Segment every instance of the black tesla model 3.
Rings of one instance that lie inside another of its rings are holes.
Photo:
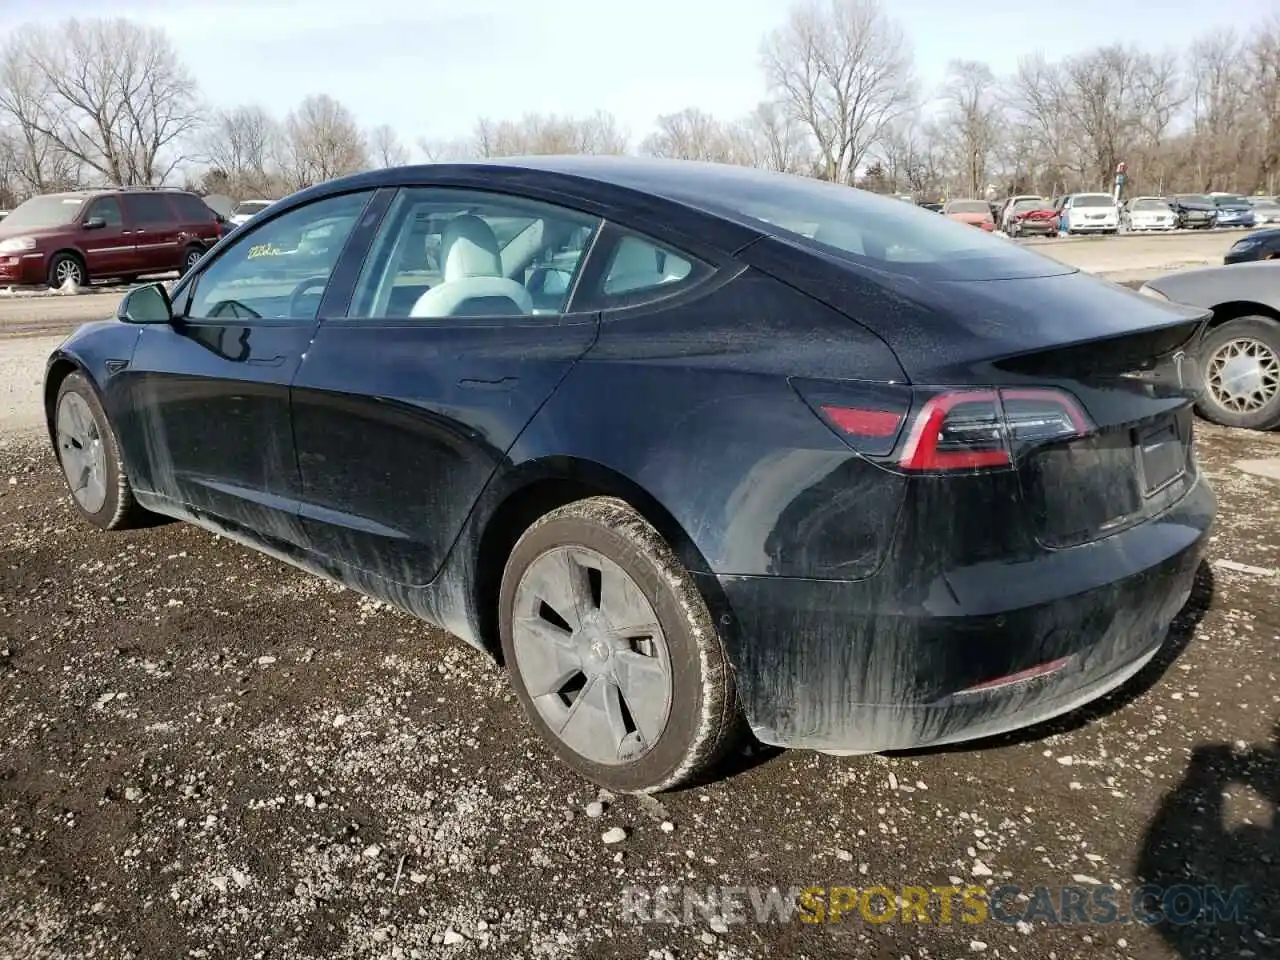
[[[1121,684],[1153,657],[1190,590],[1215,509],[1192,446],[1193,363],[1183,362],[1207,316],[1131,292],[917,207],[833,184],[753,170],[683,162],[576,157],[413,167],[364,174],[300,192],[233,232],[172,288],[140,286],[123,299],[117,318],[85,325],[51,355],[45,384],[49,429],[79,513],[102,528],[124,528],[150,512],[188,520],[394,604],[501,658],[533,725],[562,758],[597,783],[632,792],[665,789],[710,769],[747,725],[762,742],[843,754],[949,743],[1009,730],[1065,712]]]

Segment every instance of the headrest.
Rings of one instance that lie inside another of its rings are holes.
[[[471,277],[499,277],[503,275],[500,254],[495,234],[485,221],[475,215],[465,214],[454,218],[445,226],[441,239],[442,277],[444,283]]]

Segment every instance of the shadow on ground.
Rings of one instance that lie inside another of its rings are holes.
[[[1156,927],[1163,939],[1183,958],[1238,957],[1272,957],[1280,955],[1280,824],[1277,820],[1277,807],[1280,803],[1280,725],[1277,721],[1271,742],[1242,749],[1230,744],[1206,744],[1195,748],[1181,783],[1166,795],[1146,832],[1134,871],[1137,881],[1163,888],[1164,896],[1153,892],[1148,905],[1173,913],[1180,923],[1167,919]],[[1234,800],[1253,799],[1267,810],[1265,818],[1248,817],[1231,824],[1229,804]],[[1240,913],[1224,917],[1216,914],[1207,888],[1214,888],[1230,908],[1232,891],[1243,887]],[[1183,887],[1182,902],[1175,902],[1172,888]]]

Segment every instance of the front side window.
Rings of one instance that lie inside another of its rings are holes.
[[[223,252],[197,277],[187,316],[192,319],[281,319],[314,320],[329,278],[344,246],[369,198],[367,191],[320,199],[260,225]]]
[[[113,197],[104,197],[94,201],[89,207],[86,220],[101,219],[108,228],[119,228],[123,226],[123,220],[119,201]]]
[[[584,255],[599,226],[599,218],[524,198],[444,188],[407,188],[400,191],[384,219],[357,285],[349,316],[372,319],[434,319],[472,317],[506,317],[563,313]]]

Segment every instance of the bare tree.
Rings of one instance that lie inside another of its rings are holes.
[[[366,169],[369,164],[367,145],[363,135],[351,112],[345,106],[327,95],[307,97],[285,121],[279,160],[279,166],[286,185],[292,191]]]
[[[763,101],[741,123],[754,152],[753,165],[774,171],[792,173],[808,173],[813,167],[812,143],[803,126],[786,109],[784,105],[771,101]]]
[[[265,196],[278,192],[278,177],[271,168],[272,157],[280,151],[282,131],[278,122],[260,106],[242,106],[218,112],[202,137],[204,158],[212,169],[221,171],[225,178],[225,189],[235,195],[245,197],[255,194]]]
[[[496,121],[482,117],[476,125],[469,151],[472,155],[483,157],[566,154],[615,154],[625,152],[628,139],[612,115],[604,111],[582,118],[549,114],[528,114],[517,121]]]
[[[658,116],[656,123],[657,129],[641,143],[641,152],[657,157],[730,163],[738,159],[734,153],[742,154],[743,143],[736,142],[733,133],[715,117],[695,107],[691,107],[675,113]]]
[[[787,22],[768,36],[762,47],[762,60],[769,85],[794,119],[803,124],[817,145],[828,179],[851,183],[867,152],[881,140],[886,130],[913,102],[912,53],[901,27],[885,13],[878,0],[800,0],[792,7]]]
[[[387,124],[376,126],[369,134],[370,148],[374,165],[383,168],[403,166],[409,163],[409,151],[401,142],[394,128]]]
[[[969,197],[980,197],[988,182],[988,168],[992,161],[1003,125],[996,95],[996,80],[989,66],[981,62],[956,60],[949,64],[945,95],[949,108],[945,125],[950,134],[951,146],[962,192]]]
[[[55,30],[31,25],[12,35],[0,53],[4,80],[0,84],[0,114],[114,185],[159,184],[185,159],[180,146],[197,125],[194,81],[179,60],[170,40],[162,31],[117,19],[63,22]]]

